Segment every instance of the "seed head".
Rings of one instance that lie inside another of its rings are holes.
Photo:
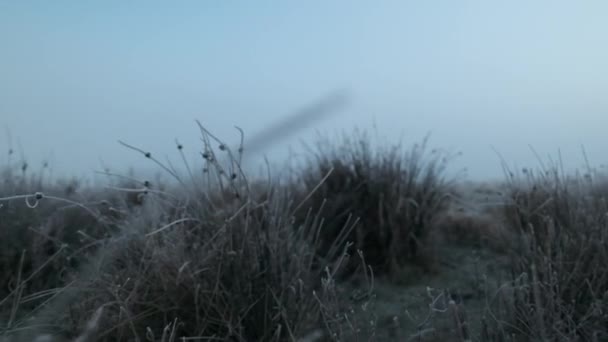
[[[231,175],[231,179],[233,179],[233,180],[237,178],[237,174],[236,173],[232,173]]]
[[[178,144],[177,147],[178,150],[182,150],[183,149],[183,145],[182,144]]]
[[[226,150],[226,146],[224,144],[220,144],[219,147],[220,150],[222,151]]]
[[[144,154],[146,158],[151,158],[151,153],[149,152],[147,152]]]

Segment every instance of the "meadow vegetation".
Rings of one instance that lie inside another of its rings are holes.
[[[107,187],[87,186],[75,180],[48,181],[45,167],[33,173],[23,160],[15,160],[11,150],[2,169],[0,189],[0,341],[514,341],[604,341],[608,339],[608,184],[603,174],[588,168],[584,174],[566,175],[557,164],[514,172],[505,167],[505,181],[485,189],[447,176],[446,167],[453,155],[429,148],[427,139],[410,148],[399,144],[375,146],[367,135],[359,132],[336,141],[320,140],[303,164],[282,177],[251,177],[240,167],[246,145],[232,149],[199,124],[203,144],[200,148],[176,144],[176,153],[184,162],[180,170],[155,158],[154,153],[123,143],[136,157],[147,158],[170,178],[153,181],[106,172]],[[205,164],[202,170],[189,165],[184,153],[199,153]]]

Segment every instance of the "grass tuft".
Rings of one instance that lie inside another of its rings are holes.
[[[526,169],[519,175],[508,171],[508,197],[511,203],[505,207],[504,215],[511,228],[518,232],[518,243],[512,253],[511,271],[513,275],[512,282],[499,293],[501,303],[499,324],[493,327],[495,331],[505,331],[521,340],[601,341],[607,339],[608,313],[608,214],[606,183],[601,174],[567,176],[558,163],[535,171]]]
[[[362,250],[368,263],[373,267],[376,274],[398,272],[403,265],[411,262],[430,268],[433,262],[431,256],[424,251],[434,242],[427,240],[434,219],[448,208],[453,191],[453,182],[446,177],[445,170],[450,156],[434,150],[428,152],[427,139],[407,151],[400,146],[373,148],[367,134],[359,133],[350,138],[346,137],[335,146],[327,141],[319,141],[314,156],[299,177],[307,194],[316,189],[308,201],[314,209],[320,211],[324,220],[320,240],[320,255],[324,255],[338,247],[332,244],[338,240],[342,245],[348,241],[354,242],[354,248]],[[346,236],[341,236],[344,225],[355,225]],[[356,265],[356,258],[352,258],[351,269]]]

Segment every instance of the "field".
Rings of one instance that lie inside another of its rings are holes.
[[[201,126],[202,148],[176,145],[176,155],[184,161],[178,170],[147,151],[126,144],[136,158],[147,158],[165,176],[154,181],[105,171],[107,187],[83,185],[76,180],[47,181],[45,168],[33,171],[10,150],[0,181],[0,341],[505,341],[608,341],[608,184],[605,175],[589,166],[579,174],[565,174],[558,163],[540,163],[536,169],[510,170],[506,165],[504,181],[494,184],[482,184],[447,176],[446,167],[454,156],[430,148],[426,140],[415,146],[375,146],[365,134],[357,133],[337,141],[322,140],[301,165],[286,172],[259,177],[250,176],[239,166],[247,146],[233,150]],[[184,154],[199,152],[205,163],[203,170],[189,166]]]

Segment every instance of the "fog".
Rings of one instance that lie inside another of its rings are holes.
[[[414,144],[430,133],[430,145],[464,154],[453,162],[453,170],[467,169],[469,179],[492,179],[502,176],[499,153],[514,167],[537,165],[531,146],[542,156],[561,153],[567,168],[581,167],[583,145],[592,164],[600,167],[606,160],[608,117],[608,28],[606,1],[445,1],[318,1],[294,2],[264,1],[183,1],[174,4],[137,1],[72,2],[22,1],[0,2],[0,126],[0,165],[4,165],[9,147],[15,149],[17,158],[26,158],[34,169],[48,159],[56,175],[86,175],[106,167],[116,170],[157,168],[146,159],[117,143],[119,139],[160,156],[175,155],[175,138],[184,144],[188,156],[195,160],[200,143],[196,119],[216,135],[234,144],[239,140],[237,125],[256,146],[256,156],[264,153],[274,160],[284,160],[290,147],[300,152],[300,141],[312,141],[317,131],[332,135],[357,128],[372,130],[384,141]],[[338,93],[340,102],[321,111],[304,111]],[[284,123],[294,115],[300,115],[290,124]]]

